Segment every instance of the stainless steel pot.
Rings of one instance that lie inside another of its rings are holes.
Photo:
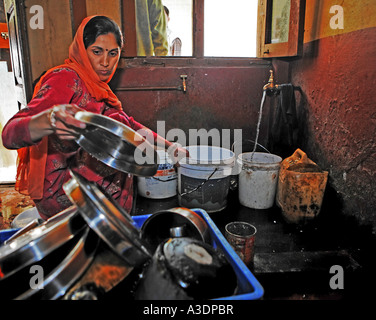
[[[186,208],[178,207],[167,210],[159,211],[151,215],[143,224],[141,230],[141,238],[146,242],[153,252],[161,242],[169,238],[180,237],[188,237],[208,243],[211,241],[210,232],[206,222],[195,212]]]
[[[147,267],[137,287],[135,294],[135,298],[139,300],[181,300],[198,299],[198,300],[218,298],[233,295],[237,284],[236,274],[222,253],[216,250],[209,244],[190,238],[181,237],[166,240],[159,244],[154,254],[152,261]]]

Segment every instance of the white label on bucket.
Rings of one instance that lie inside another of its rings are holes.
[[[212,256],[203,248],[197,245],[193,244],[188,244],[188,245],[184,247],[184,253],[190,258],[196,262],[200,264],[203,264],[208,265],[212,263]]]

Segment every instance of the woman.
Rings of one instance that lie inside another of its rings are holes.
[[[86,124],[74,118],[75,113],[83,110],[104,115],[121,122],[137,131],[141,129],[149,130],[123,112],[121,103],[107,84],[112,78],[118,64],[123,43],[121,31],[115,22],[105,16],[92,16],[83,20],[69,49],[69,57],[63,65],[50,69],[40,79],[35,88],[33,98],[28,105],[9,120],[2,132],[3,145],[9,149],[18,149],[18,165],[16,183],[16,191],[32,196],[41,217],[45,220],[72,205],[62,188],[63,184],[70,179],[69,169],[98,184],[105,192],[119,203],[127,212],[131,212],[133,200],[133,175],[116,171],[93,158],[73,141],[75,137],[75,129],[84,129]],[[156,144],[178,152],[185,152],[152,131]]]

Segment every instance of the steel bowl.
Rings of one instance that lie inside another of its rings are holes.
[[[211,240],[209,228],[205,221],[195,212],[186,208],[178,207],[173,209],[159,211],[153,214],[148,218],[146,219],[141,228],[141,237],[147,244],[150,249],[154,252],[159,244],[168,238],[187,237],[195,239],[209,244]]]

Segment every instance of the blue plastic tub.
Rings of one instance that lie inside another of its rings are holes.
[[[205,210],[201,209],[191,209],[201,216],[205,220],[209,227],[213,247],[222,251],[232,266],[237,276],[238,284],[237,294],[232,296],[216,299],[219,300],[256,300],[262,298],[264,291],[261,285],[244,263],[232,248]],[[8,229],[0,231],[0,245],[19,230],[20,229]],[[147,215],[132,216],[133,219],[137,227],[141,228],[146,219],[151,216],[151,214]]]
[[[209,227],[213,247],[222,251],[232,266],[237,276],[238,284],[237,294],[232,296],[220,298],[215,300],[256,300],[262,298],[264,291],[261,285],[248,268],[236,253],[227,241],[205,210],[201,209],[191,209],[201,216],[205,220]],[[138,227],[141,228],[144,222],[150,215],[131,216]]]

